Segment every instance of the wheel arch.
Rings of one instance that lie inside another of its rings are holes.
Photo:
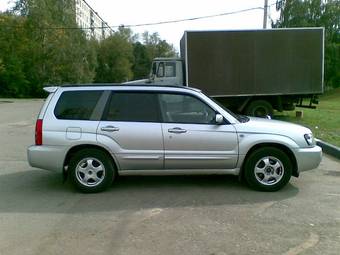
[[[68,166],[69,163],[72,156],[77,152],[84,149],[95,149],[99,150],[103,152],[111,159],[114,166],[117,172],[118,172],[118,165],[116,160],[113,155],[109,152],[109,150],[101,146],[92,144],[79,144],[81,145],[76,145],[72,147],[67,151],[63,165],[63,180],[65,181],[67,177],[67,173],[66,166]]]
[[[288,147],[282,144],[266,142],[267,143],[260,143],[255,145],[250,148],[246,154],[245,158],[242,163],[240,175],[239,174],[240,179],[243,179],[244,177],[244,167],[245,163],[248,159],[251,154],[255,151],[260,148],[269,147],[274,147],[281,150],[285,153],[286,153],[290,160],[293,166],[292,173],[292,175],[295,177],[299,177],[298,166],[295,155],[294,154]]]

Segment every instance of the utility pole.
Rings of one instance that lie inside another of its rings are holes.
[[[268,0],[264,0],[264,11],[263,24],[263,28],[266,29],[267,27],[267,19],[268,13],[267,15],[268,7]]]

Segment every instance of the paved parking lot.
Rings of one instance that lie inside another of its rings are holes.
[[[60,175],[29,167],[26,158],[26,147],[33,142],[35,118],[42,104],[42,100],[15,100],[10,103],[0,99],[0,255],[27,254],[136,254],[140,255],[165,254],[204,254],[208,255],[235,254],[284,254],[288,255],[303,254],[339,254],[340,248],[340,162],[325,155],[319,168],[302,174],[298,179],[292,178],[289,185],[279,192],[273,193],[257,192],[249,189],[232,176],[156,177],[122,177],[107,192],[98,194],[81,194],[76,192],[69,183],[63,184]]]

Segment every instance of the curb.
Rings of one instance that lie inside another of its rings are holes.
[[[337,158],[338,159],[340,159],[340,148],[331,144],[325,142],[318,139],[316,139],[316,143],[321,147],[322,147],[323,152]]]

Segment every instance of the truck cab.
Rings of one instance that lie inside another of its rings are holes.
[[[155,58],[153,61],[150,75],[149,82],[152,83],[159,85],[175,85],[180,86],[185,85],[184,77],[183,73],[184,71],[183,64],[183,60],[179,58]]]

